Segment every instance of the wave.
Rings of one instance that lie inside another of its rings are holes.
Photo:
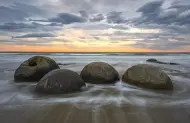
[[[105,53],[106,55],[111,56],[169,56],[167,55],[172,56],[183,56],[190,55],[190,53],[170,53],[166,52],[160,53],[155,53],[149,52],[147,53],[142,52],[138,53]]]
[[[173,92],[169,91],[154,91],[140,88],[130,85],[119,82],[114,85],[97,85],[87,84],[87,88],[85,89],[81,92],[64,95],[41,95],[34,93],[35,84],[24,84],[26,85],[21,84],[17,84],[15,85],[11,84],[11,86],[12,87],[8,90],[11,91],[13,87],[14,89],[13,93],[15,93],[14,97],[17,101],[15,103],[12,99],[11,101],[12,95],[7,96],[3,96],[4,100],[0,102],[0,104],[5,104],[8,102],[12,101],[16,104],[18,100],[20,104],[24,104],[27,102],[33,103],[37,103],[39,101],[45,103],[74,103],[78,104],[80,103],[90,105],[109,105],[107,104],[121,105],[123,104],[147,107],[148,106],[169,106],[186,105],[190,105],[189,90],[190,85],[185,81],[188,81],[182,78],[175,77],[174,90]],[[11,87],[5,83],[7,87]],[[5,94],[8,92],[2,92]]]
[[[3,53],[4,52],[0,53],[0,55],[47,55],[62,56],[68,55],[73,56],[71,55],[76,56],[166,56],[168,55],[177,56],[175,55],[179,56],[183,56],[190,55],[190,53],[184,52],[186,53],[180,52],[173,53],[163,52],[156,53],[154,52],[140,52],[136,53],[134,52],[126,53],[128,52],[116,53],[118,52],[112,53],[105,53],[107,52],[103,53],[104,52],[96,53],[90,53],[92,52],[84,53],[73,53],[67,52],[69,53],[63,53],[49,52],[45,53],[35,52],[23,52],[17,53],[19,52]]]

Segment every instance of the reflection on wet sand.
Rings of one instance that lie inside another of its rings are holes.
[[[66,103],[62,104],[56,103],[58,104],[38,105],[31,105],[25,106],[25,105],[13,107],[5,106],[1,107],[0,110],[1,123],[180,123],[188,123],[189,120],[190,122],[190,108],[181,107],[179,108],[173,107],[157,108],[135,107],[137,106],[122,105],[118,106],[114,105],[106,105],[106,106],[83,108],[84,109],[78,108],[81,104],[70,104]]]

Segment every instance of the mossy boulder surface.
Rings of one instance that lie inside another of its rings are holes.
[[[54,70],[45,75],[38,83],[35,90],[36,92],[45,93],[59,93],[63,94],[76,92],[81,90],[82,87],[86,85],[85,84],[83,80],[81,78],[77,73],[70,70],[64,69],[56,69],[58,70]]]
[[[14,80],[17,82],[33,82],[38,81],[47,73],[55,69],[59,69],[59,67],[56,62],[52,59],[48,57],[40,56],[35,56],[31,58],[22,63],[16,70],[14,76]]]
[[[80,76],[81,76],[83,80],[87,83],[96,84],[110,84],[115,83],[118,79],[119,81],[119,75],[117,71],[110,65],[106,63],[102,62],[93,62],[85,66],[81,72]]]
[[[167,74],[162,71],[162,70],[157,67],[151,65],[145,64],[141,64],[133,66],[126,71],[122,77],[122,81],[126,83],[134,85],[145,88],[154,89],[173,89],[173,85],[171,80]]]

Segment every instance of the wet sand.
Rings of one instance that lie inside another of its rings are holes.
[[[190,119],[190,106],[189,108],[181,106],[182,107],[168,107],[150,108],[140,107],[125,105],[117,106],[113,105],[109,105],[97,107],[82,108],[81,109],[80,104],[68,104],[64,103],[66,104],[62,104],[34,105],[6,106],[6,105],[0,107],[0,122],[3,123],[189,123]]]
[[[190,123],[190,107],[188,98],[190,94],[188,83],[186,82],[179,84],[180,86],[176,84],[181,82],[176,79],[174,87],[174,92],[157,92],[149,90],[136,88],[131,86],[118,83],[115,85],[89,85],[87,89],[83,90],[82,92],[66,95],[39,95],[34,93],[35,84],[31,83],[22,83],[16,84],[12,81],[6,82],[1,82],[0,105],[0,123]]]

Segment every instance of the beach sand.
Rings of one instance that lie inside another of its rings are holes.
[[[81,109],[79,103],[78,105],[74,104],[50,104],[46,105],[40,104],[42,105],[35,105],[5,106],[1,106],[0,109],[0,123],[189,123],[190,119],[190,108],[184,107],[177,108],[173,107],[151,108],[140,107],[125,105],[116,106],[114,105],[110,105],[102,106],[94,108],[93,106],[88,108]]]

